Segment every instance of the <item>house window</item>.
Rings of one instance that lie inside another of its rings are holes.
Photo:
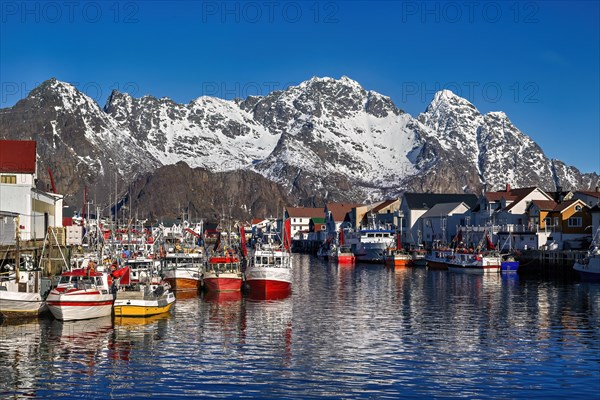
[[[296,218],[295,219],[294,217],[293,222],[296,223]]]
[[[582,218],[580,217],[572,217],[568,219],[568,226],[571,227],[581,227],[582,225]]]
[[[1,176],[0,177],[0,183],[9,184],[16,184],[17,182],[16,175],[3,175]]]
[[[321,230],[325,230],[325,225],[322,225],[321,228]]]
[[[575,207],[575,211],[581,211],[581,206],[580,205],[576,205]]]
[[[546,227],[547,226],[553,226],[551,225],[552,223],[552,219],[550,217],[546,217],[545,220]]]
[[[554,226],[557,227],[559,226],[559,219],[558,217],[554,217]]]

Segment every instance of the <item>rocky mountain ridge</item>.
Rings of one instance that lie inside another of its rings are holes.
[[[296,86],[264,96],[232,101],[203,96],[187,104],[178,104],[167,98],[157,99],[151,96],[136,98],[114,90],[103,109],[69,84],[53,79],[44,82],[13,107],[0,110],[0,138],[35,139],[38,143],[40,187],[48,186],[47,168],[53,170],[59,193],[65,193],[77,205],[85,185],[97,203],[109,204],[109,193],[119,192],[129,208],[135,205],[134,187],[144,194],[136,205],[156,217],[170,211],[159,204],[152,197],[163,198],[170,208],[178,197],[189,193],[191,188],[179,176],[203,175],[193,181],[210,189],[219,187],[224,179],[247,190],[245,194],[236,189],[233,214],[250,215],[249,210],[275,214],[281,203],[320,205],[328,201],[364,201],[398,196],[404,191],[455,192],[479,192],[484,188],[495,191],[509,184],[513,187],[537,186],[547,190],[593,188],[599,184],[598,174],[585,174],[557,160],[549,160],[536,143],[516,128],[503,112],[480,113],[473,104],[447,90],[437,92],[427,109],[416,118],[397,108],[388,97],[365,89],[348,77],[339,79],[313,78]],[[221,208],[207,209],[200,205],[208,202],[209,192],[195,188],[199,196],[187,200],[187,207],[207,213],[222,213]],[[278,193],[272,199],[255,196],[262,189]],[[274,205],[264,208],[252,202],[259,198]],[[224,178],[237,170],[237,178]],[[142,187],[158,181],[163,184],[150,187]]]

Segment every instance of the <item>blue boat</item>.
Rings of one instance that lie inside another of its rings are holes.
[[[519,265],[519,261],[516,261],[513,256],[509,254],[510,255],[504,255],[502,256],[501,267],[500,269],[501,273],[517,273],[518,271]]]

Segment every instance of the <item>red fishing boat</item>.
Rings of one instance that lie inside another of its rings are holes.
[[[209,291],[240,291],[243,283],[243,274],[241,270],[241,260],[236,251],[232,248],[226,248],[226,246],[221,247],[221,233],[219,232],[214,248],[209,256],[207,265],[203,280],[205,288]]]
[[[351,265],[355,264],[356,258],[352,251],[351,246],[346,245],[345,242],[344,233],[343,229],[340,229],[339,236],[339,245],[334,245],[330,251],[329,256],[329,260],[338,264]]]
[[[284,222],[283,237],[283,243],[277,243],[275,239],[272,235],[267,235],[264,242],[261,241],[256,244],[252,260],[246,271],[246,280],[250,288],[252,294],[267,294],[290,291],[292,282],[292,269],[291,242],[291,227],[289,218]]]
[[[397,231],[396,238],[396,248],[388,248],[384,254],[384,261],[385,265],[390,267],[401,268],[411,266],[413,262],[413,258],[411,254],[410,254],[404,250],[401,241],[401,236]]]

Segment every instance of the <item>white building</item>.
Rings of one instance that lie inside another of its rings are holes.
[[[448,227],[447,215],[443,210],[450,211],[454,214],[459,212],[442,208],[429,214],[431,215],[436,214],[440,225],[438,230],[432,230],[430,226],[426,226],[426,222],[421,219],[423,215],[437,204],[459,204],[464,203],[470,210],[477,202],[477,196],[473,194],[446,194],[424,193],[404,193],[401,200],[400,211],[402,214],[402,233],[403,241],[408,244],[415,245],[436,240],[433,236],[444,236],[450,239],[449,232],[442,233],[442,224]],[[458,221],[465,225],[470,225],[469,215],[469,211],[464,217],[465,221]],[[453,220],[450,224],[454,226],[457,223]]]
[[[457,235],[459,227],[465,225],[465,219],[469,216],[470,208],[465,202],[455,202],[453,203],[440,203],[435,205],[422,215],[419,220],[419,227],[423,233],[423,242],[428,245],[435,243],[450,243],[453,237]]]
[[[291,228],[291,236],[295,239],[302,239],[307,237],[309,231],[312,218],[325,218],[325,212],[324,208],[294,207],[286,207],[287,218],[290,218]]]
[[[36,141],[0,140],[0,213],[8,214],[9,213],[16,214],[15,224],[17,219],[20,227],[20,239],[25,241],[44,238],[49,227],[61,227],[62,223],[63,196],[38,190],[35,186],[36,180]]]

